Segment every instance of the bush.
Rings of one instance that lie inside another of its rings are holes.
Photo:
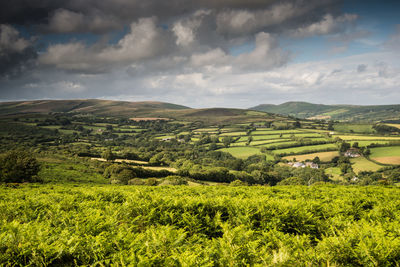
[[[20,150],[14,150],[0,156],[0,182],[12,182],[16,183],[25,182],[32,182],[39,181],[36,176],[40,170],[40,166],[36,159],[27,152]]]
[[[231,182],[230,185],[231,186],[246,186],[249,184],[240,180],[235,180]]]
[[[133,178],[135,179],[131,179],[128,181],[128,185],[145,185],[145,181],[141,180],[143,179],[137,178]]]
[[[186,185],[188,184],[187,180],[183,177],[179,176],[169,176],[165,177],[160,185]]]
[[[130,169],[123,169],[117,176],[116,174],[116,179],[120,180],[123,184],[128,184],[129,181],[136,177],[136,176],[135,172]]]
[[[158,183],[157,179],[153,178],[149,178],[145,180],[145,185],[150,186],[157,186],[158,184]]]

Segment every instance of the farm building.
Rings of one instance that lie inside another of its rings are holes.
[[[319,168],[318,164],[311,162],[305,162],[307,163],[299,162],[289,162],[288,165],[293,167],[296,168],[302,168],[309,167],[314,169],[318,169]]]
[[[306,162],[305,166],[306,164],[306,166],[314,169],[318,169],[319,167],[317,163],[310,162]]]
[[[358,150],[359,149],[355,149],[354,148],[347,150],[344,154],[344,156],[354,158],[360,157],[361,156]]]

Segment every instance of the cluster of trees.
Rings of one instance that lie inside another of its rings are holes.
[[[39,181],[37,175],[40,169],[40,165],[36,159],[29,153],[25,151],[20,150],[16,150],[0,155],[0,182],[14,183],[29,182],[34,182]]]
[[[384,124],[375,124],[373,127],[373,129],[377,131],[378,133],[382,134],[386,134],[399,133],[400,131],[398,128]]]

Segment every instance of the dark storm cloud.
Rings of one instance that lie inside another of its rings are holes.
[[[58,32],[80,32],[84,31],[93,32],[105,32],[130,23],[142,17],[150,17],[155,16],[164,22],[203,9],[208,9],[219,13],[219,29],[226,33],[235,33],[246,30],[255,31],[266,27],[273,28],[287,24],[288,17],[293,21],[289,23],[304,24],[313,22],[327,12],[332,13],[337,13],[337,7],[340,0],[289,0],[285,1],[269,0],[187,0],[172,0],[168,1],[154,0],[72,0],[29,0],[15,0],[11,1],[1,1],[0,6],[0,23],[16,24],[25,26],[40,25],[42,30]],[[243,14],[237,14],[236,11],[248,12],[246,17],[249,21],[243,21],[243,25],[237,25],[237,21],[242,19]]]

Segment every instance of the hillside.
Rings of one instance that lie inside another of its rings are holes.
[[[182,121],[199,121],[208,124],[247,122],[254,122],[274,120],[287,120],[287,118],[282,116],[270,114],[265,112],[253,111],[243,109],[217,108],[193,109],[188,107],[169,103],[144,101],[145,102],[133,102],[105,100],[90,99],[86,100],[43,100],[29,101],[7,102],[0,103],[0,116],[6,117],[11,116],[19,116],[25,114],[43,114],[58,113],[81,114],[85,115],[88,114],[99,116],[130,118],[147,118],[151,119],[156,118],[167,118]]]
[[[262,104],[249,109],[254,110],[268,112],[297,117],[299,118],[320,119],[330,119],[344,121],[374,121],[395,120],[400,117],[400,105],[371,105],[367,106],[351,105],[332,105],[316,104],[304,102],[287,102],[279,105],[267,104]]]
[[[186,109],[191,109],[184,106],[167,103],[146,101],[142,102],[133,102],[121,101],[105,100],[89,99],[87,100],[43,100],[29,101],[7,102],[0,103],[0,116],[4,116],[17,114],[32,113],[44,114],[53,113],[76,113],[100,115],[120,116],[122,117],[139,115],[144,114],[148,115],[155,111],[160,111]]]

